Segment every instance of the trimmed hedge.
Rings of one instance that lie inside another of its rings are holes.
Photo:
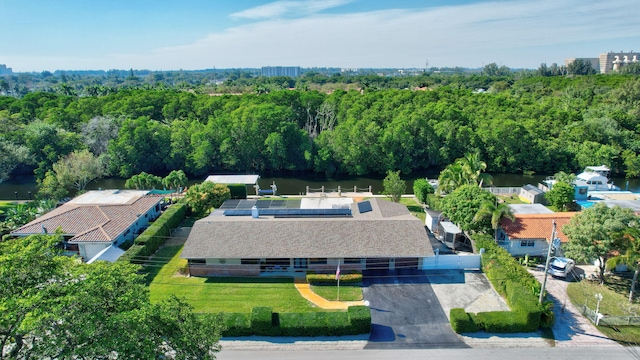
[[[472,319],[471,314],[467,313],[461,308],[454,308],[450,310],[450,323],[453,330],[457,333],[464,333],[477,332],[478,328],[474,320]]]
[[[254,307],[252,310],[250,319],[251,323],[251,328],[252,332],[256,335],[271,335],[272,331],[273,317],[273,312],[271,307]]]
[[[248,336],[252,335],[251,323],[250,314],[246,313],[222,313],[222,320],[224,328],[223,330],[223,334],[228,337],[233,337]]]
[[[313,285],[318,284],[336,284],[337,282],[335,274],[314,274],[308,273],[306,276],[306,280],[308,283]],[[340,274],[340,282],[343,284],[348,284],[361,283],[363,277],[361,273],[357,273],[353,274]]]
[[[476,237],[476,247],[485,249],[482,259],[482,267],[487,277],[491,282],[498,293],[504,297],[512,311],[481,312],[475,315],[469,313],[467,317],[460,313],[461,309],[451,309],[450,314],[451,327],[457,332],[469,332],[468,328],[476,325],[478,331],[483,330],[489,332],[511,333],[516,332],[529,332],[536,331],[542,324],[542,318],[547,316],[543,313],[543,309],[538,302],[538,295],[541,290],[541,284],[503,248],[497,245],[491,237]],[[544,324],[545,327],[553,324]]]
[[[345,312],[284,313],[274,313],[270,307],[255,307],[250,314],[224,313],[222,317],[224,322],[223,336],[227,337],[256,335],[269,336],[336,336],[365,334],[370,332],[371,326],[371,316],[368,306],[352,306]]]
[[[153,255],[157,251],[159,247],[163,245],[170,235],[170,230],[177,227],[185,219],[187,207],[185,203],[178,203],[170,206],[146,230],[134,240],[134,244],[120,257],[119,261],[128,261],[132,263],[140,264],[145,262],[149,256]]]
[[[232,184],[226,186],[229,188],[230,192],[231,199],[247,199],[247,186],[243,184]]]

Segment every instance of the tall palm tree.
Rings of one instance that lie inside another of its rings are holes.
[[[487,165],[484,161],[480,160],[479,152],[474,153],[466,153],[464,157],[456,160],[461,166],[463,170],[465,176],[470,183],[474,183],[480,186],[484,183],[491,183],[491,176],[488,174],[482,172],[486,170]]]
[[[437,194],[441,195],[450,193],[459,187],[465,184],[464,172],[462,167],[459,163],[455,163],[447,166],[440,174],[438,182]]]
[[[611,269],[621,264],[624,264],[631,268],[635,268],[634,274],[631,285],[629,297],[629,303],[632,303],[638,276],[640,273],[640,228],[636,227],[628,227],[622,234],[622,239],[626,249],[625,253],[611,258],[607,263],[607,267]]]
[[[505,218],[511,219],[513,221],[515,217],[512,212],[510,207],[504,202],[499,203],[497,198],[494,200],[489,200],[482,203],[478,211],[474,217],[474,221],[481,221],[489,217],[491,221],[491,226],[494,231],[494,240],[498,239],[497,238],[497,230],[502,219]]]

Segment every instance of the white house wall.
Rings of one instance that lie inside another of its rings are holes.
[[[101,251],[110,246],[111,246],[111,243],[107,242],[106,243],[94,244],[96,243],[84,244],[79,244],[79,253],[82,258],[86,261],[91,259]]]
[[[534,240],[513,240],[501,242],[497,243],[502,247],[505,248],[511,255],[516,256],[523,256],[528,254],[530,256],[546,256],[548,251],[548,243],[544,240],[536,239]],[[523,242],[527,241],[533,241],[533,246],[522,246]]]

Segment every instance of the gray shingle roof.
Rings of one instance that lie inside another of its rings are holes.
[[[186,258],[255,258],[368,257],[420,257],[434,255],[422,221],[411,215],[404,205],[375,198],[371,200],[373,211],[362,214],[358,213],[357,206],[353,205],[353,218],[277,218],[263,216],[259,218],[212,215],[195,223],[185,244],[181,257]]]

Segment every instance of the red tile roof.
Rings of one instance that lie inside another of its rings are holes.
[[[499,224],[511,240],[530,239],[543,239],[550,240],[552,228],[552,222],[554,219],[556,223],[557,237],[563,242],[568,242],[569,240],[562,230],[563,226],[567,224],[577,212],[560,212],[562,213],[544,214],[515,214],[515,222],[508,219],[503,219]]]

